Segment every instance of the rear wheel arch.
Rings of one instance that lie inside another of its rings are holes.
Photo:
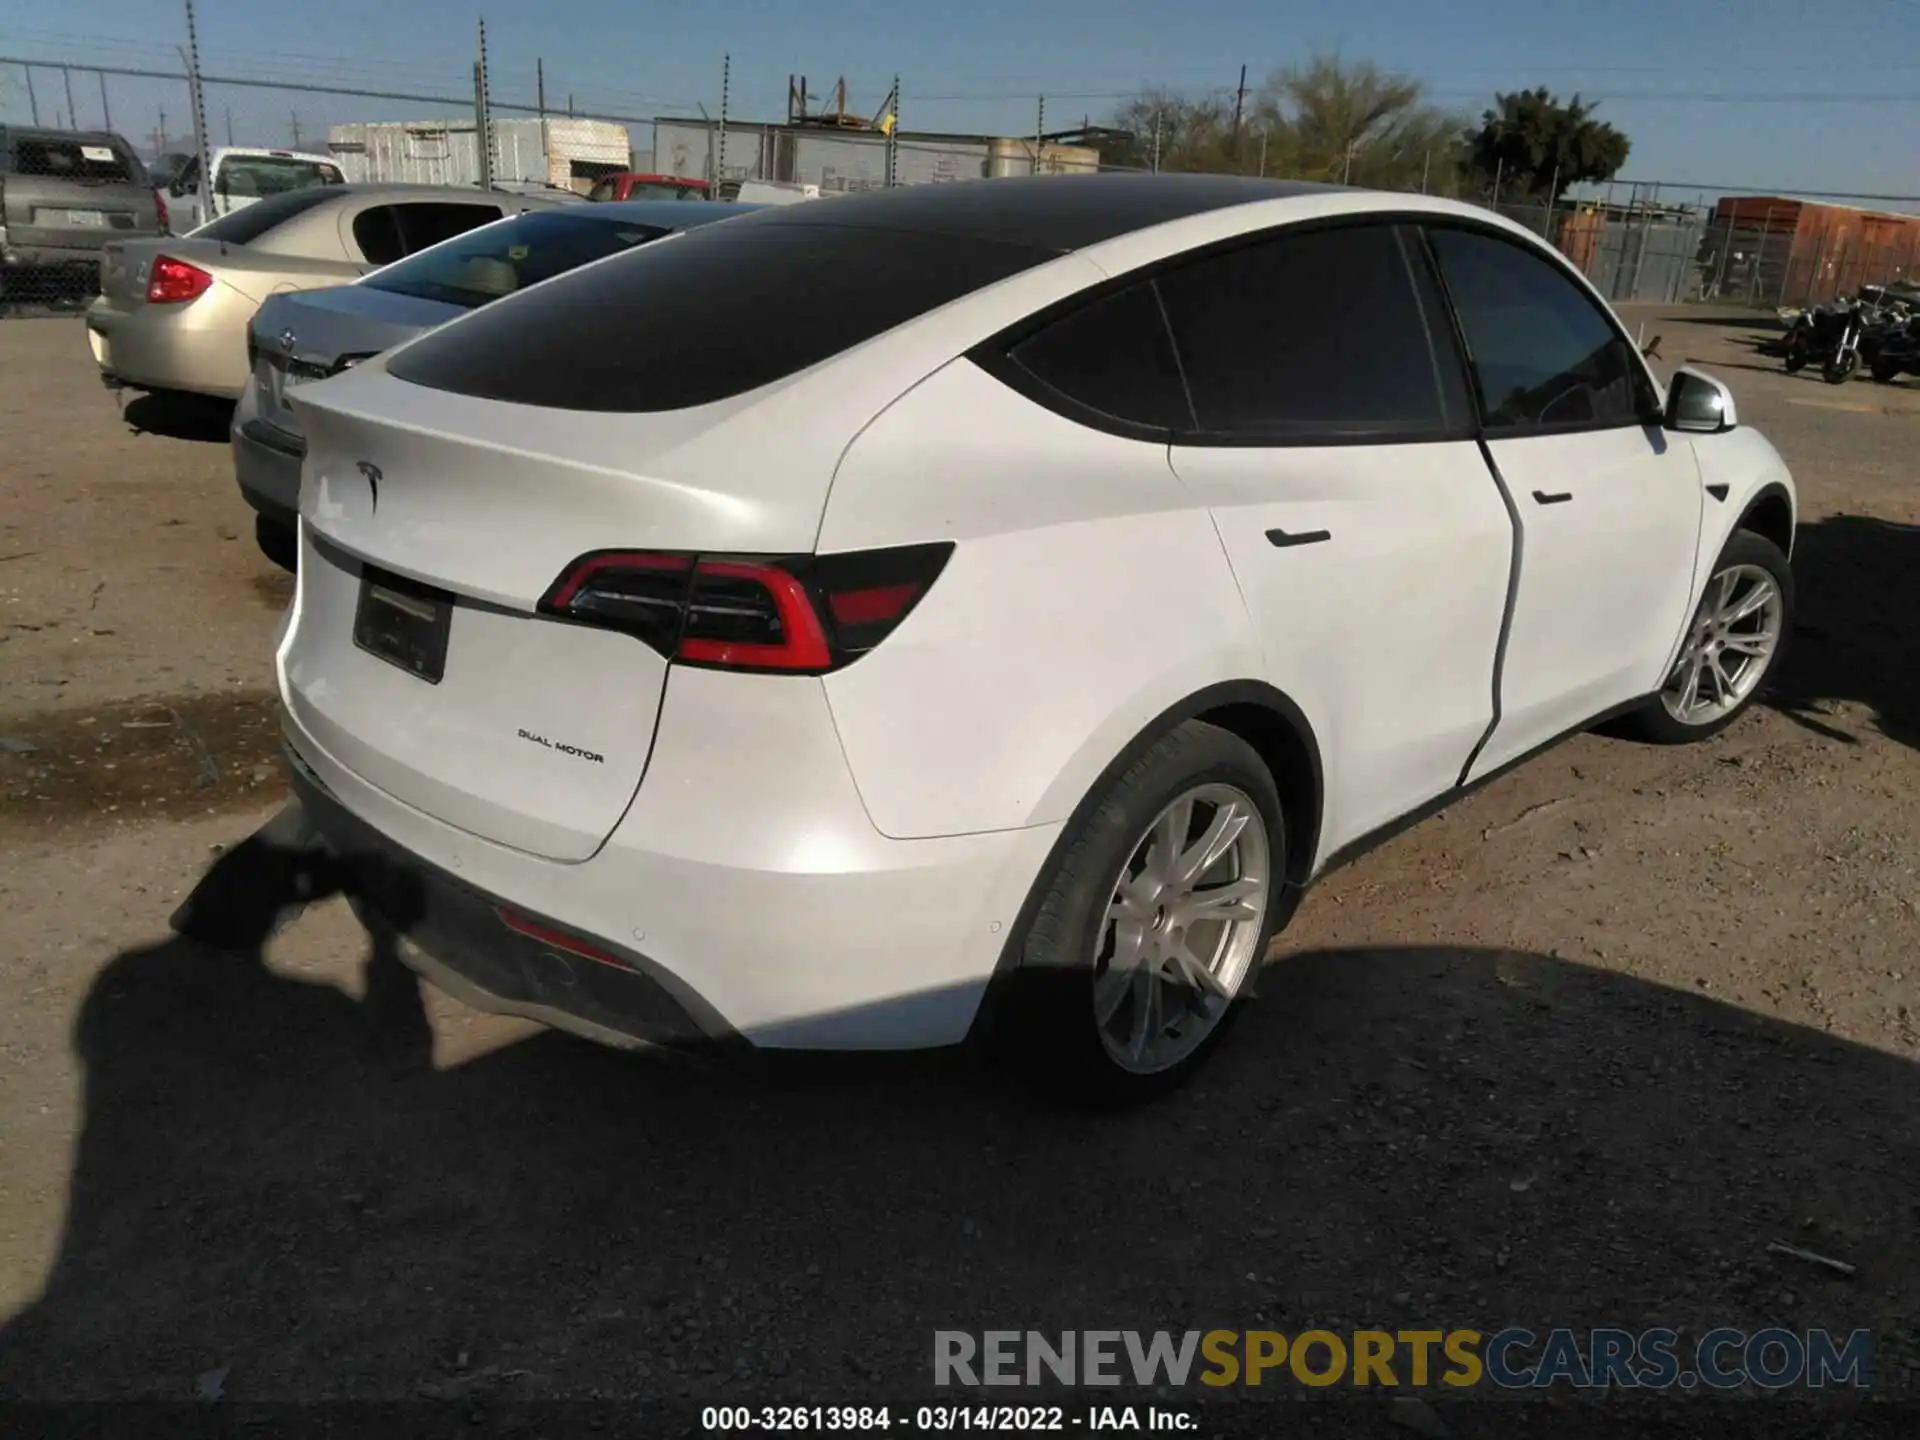
[[[1278,791],[1284,824],[1285,873],[1281,878],[1274,934],[1285,927],[1303,894],[1318,850],[1324,804],[1324,777],[1318,740],[1303,710],[1289,695],[1262,681],[1246,679],[1209,684],[1163,710],[1131,739],[1089,785],[1065,822],[1008,934],[969,1040],[984,1045],[1001,1032],[1010,996],[1046,884],[1088,817],[1148,750],[1184,723],[1198,721],[1229,732],[1251,746],[1267,769]]]
[[[1159,739],[1184,722],[1197,720],[1234,733],[1255,750],[1275,780],[1288,826],[1286,879],[1296,885],[1305,883],[1318,848],[1324,793],[1321,753],[1314,731],[1303,710],[1289,695],[1262,681],[1243,679],[1210,684],[1167,707],[1139,731],[1102,770],[1077,803],[1064,828],[1069,834],[1139,757]]]

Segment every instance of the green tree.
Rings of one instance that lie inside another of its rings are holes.
[[[1497,181],[1500,198],[1539,204],[1556,201],[1574,184],[1611,180],[1624,166],[1630,152],[1629,137],[1594,116],[1597,106],[1575,97],[1563,104],[1545,88],[1495,95],[1495,108],[1485,111],[1480,126],[1465,135],[1464,179],[1471,188],[1490,195]]]

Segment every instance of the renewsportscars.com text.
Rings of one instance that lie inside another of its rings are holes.
[[[939,1331],[934,1335],[934,1379],[936,1386],[1163,1386],[1258,1387],[1264,1384],[1417,1388],[1434,1384],[1452,1387],[1631,1389],[1866,1388],[1872,1384],[1873,1337],[1867,1330],[1715,1329],[1691,1340],[1670,1329],[1553,1329],[1540,1333],[1514,1326],[1489,1334],[1469,1329],[1283,1333],[1275,1331]]]

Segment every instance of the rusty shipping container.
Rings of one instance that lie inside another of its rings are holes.
[[[1719,199],[1710,232],[1721,251],[1719,271],[1734,283],[1721,283],[1720,292],[1782,305],[1809,306],[1858,291],[1862,286],[1912,278],[1920,271],[1920,216],[1886,212],[1783,196],[1730,196]]]

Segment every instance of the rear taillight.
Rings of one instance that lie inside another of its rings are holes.
[[[161,234],[171,234],[170,219],[170,213],[163,194],[156,192],[156,200],[158,227]]]
[[[901,623],[930,587],[954,550],[951,542],[829,555],[790,557],[719,556],[668,552],[600,551],[583,556],[568,567],[539,603],[542,614],[632,634],[669,659],[696,666],[755,671],[820,674],[844,666],[876,646]]]
[[[150,304],[179,303],[193,300],[205,292],[213,283],[213,275],[199,267],[167,255],[160,255],[154,259],[150,273],[146,299]]]

